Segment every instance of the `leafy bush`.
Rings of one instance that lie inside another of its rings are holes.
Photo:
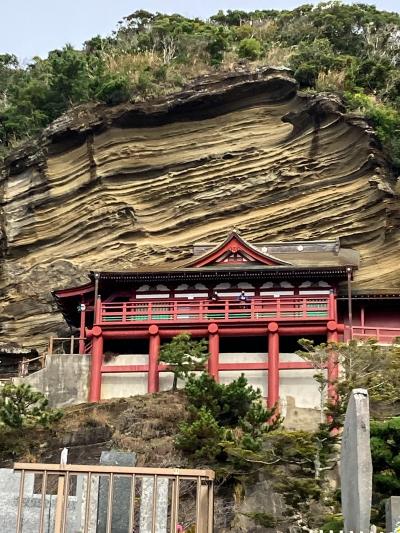
[[[359,61],[354,71],[354,85],[357,87],[363,87],[367,90],[373,91],[380,90],[386,87],[387,81],[387,74],[390,69],[390,63],[383,58],[370,57],[372,58],[366,58]]]
[[[238,54],[240,58],[244,58],[252,60],[256,60],[261,56],[262,50],[262,43],[258,40],[252,37],[248,38],[244,38],[239,45]]]
[[[384,406],[388,414],[400,404],[400,346],[396,344],[389,346],[384,346],[377,344],[376,340],[370,340],[366,342],[358,342],[354,340],[347,343],[342,342],[336,343],[325,343],[315,346],[312,341],[305,339],[300,339],[299,344],[304,348],[296,353],[309,361],[317,372],[314,377],[318,383],[321,396],[321,407],[323,412],[326,400],[325,396],[328,380],[324,370],[333,352],[336,354],[336,360],[343,370],[340,380],[336,385],[339,399],[336,403],[328,403],[327,408],[329,416],[332,417],[332,424],[336,427],[340,427],[343,423],[348,400],[352,390],[356,388],[364,388],[369,390],[370,407],[372,415],[376,414]]]
[[[370,425],[371,441],[371,452],[373,464],[373,512],[375,523],[384,527],[385,521],[385,500],[392,495],[399,493],[400,489],[400,417],[396,417],[391,419],[383,421],[372,421]]]
[[[388,416],[392,412],[397,413],[400,400],[400,347],[398,343],[388,346],[379,345],[373,340],[362,343],[351,341],[347,343],[331,343],[314,346],[312,342],[302,338],[299,342],[303,349],[297,353],[309,361],[317,372],[314,377],[319,384],[321,393],[325,399],[327,380],[324,369],[331,354],[335,353],[342,369],[340,379],[336,386],[339,400],[334,404],[328,403],[326,411],[332,418],[332,426],[337,427],[343,424],[344,414],[351,391],[358,388],[366,388],[369,392],[371,415]],[[370,441],[373,466],[373,519],[376,526],[384,525],[384,502],[387,497],[400,491],[400,416],[381,421],[371,421],[370,428],[371,437]],[[309,464],[308,468],[314,468],[310,461],[313,455],[313,447],[319,443],[325,443],[323,448],[314,448],[322,465],[329,462],[329,445],[333,443],[328,426],[323,429],[322,424],[317,440],[307,443],[307,435],[301,437],[292,432],[290,437],[295,440],[290,444],[286,436],[284,440],[286,449],[299,459],[305,453],[305,461]],[[287,453],[279,443],[279,432],[272,436],[275,440],[275,449],[278,454]],[[330,529],[325,523],[323,529]]]
[[[330,531],[339,531],[343,530],[344,527],[343,518],[341,515],[332,515],[324,517],[324,523],[323,525],[319,527],[319,530],[325,533],[330,533]]]
[[[30,385],[25,384],[15,385],[8,382],[0,391],[0,423],[10,428],[14,428],[31,427],[39,425],[47,427],[53,422],[62,418],[62,411],[48,408],[48,399],[40,392],[34,391]]]
[[[188,379],[185,389],[191,409],[198,410],[204,407],[208,410],[221,425],[225,427],[234,427],[238,425],[240,420],[246,416],[251,408],[254,402],[261,399],[261,393],[248,384],[247,379],[242,375],[237,379],[226,385],[217,383],[209,374],[204,373],[197,377],[193,376]]]
[[[139,93],[144,95],[149,93],[150,94],[153,88],[153,78],[152,73],[148,70],[144,70],[139,73],[138,79],[136,85],[136,89],[137,89]]]
[[[222,28],[218,28],[217,32],[212,32],[212,36],[209,40],[206,49],[210,56],[210,61],[213,66],[217,65],[221,63],[223,59],[224,52],[228,49],[228,40],[225,32]]]
[[[130,91],[129,80],[125,76],[119,75],[108,75],[101,83],[96,96],[99,100],[104,102],[108,105],[115,105],[129,100],[130,96]]]
[[[318,67],[312,64],[308,63],[301,63],[295,71],[294,74],[295,77],[300,86],[304,88],[308,87],[310,88],[315,86],[319,71]]]
[[[349,109],[358,110],[365,114],[371,121],[378,137],[384,146],[386,146],[396,166],[400,166],[400,112],[393,107],[385,105],[374,98],[363,93],[353,93],[346,92],[345,96]]]

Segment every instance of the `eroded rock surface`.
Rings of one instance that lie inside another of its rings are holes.
[[[343,115],[343,106],[334,97],[299,95],[289,72],[283,69],[265,69],[252,74],[242,73],[207,78],[183,92],[151,103],[125,104],[112,108],[99,105],[78,107],[56,121],[44,133],[41,139],[18,150],[8,159],[1,183],[1,223],[3,259],[1,265],[1,335],[5,339],[29,346],[43,346],[47,335],[67,333],[66,327],[52,300],[51,290],[85,282],[87,270],[135,269],[136,265],[152,265],[189,256],[191,244],[198,240],[220,242],[234,226],[250,241],[341,238],[361,252],[361,268],[356,277],[356,288],[400,290],[400,266],[397,258],[399,213],[396,203],[395,181],[368,125],[361,118]]]

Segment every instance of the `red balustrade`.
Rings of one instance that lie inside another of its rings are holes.
[[[362,326],[354,326],[351,328],[352,332],[352,338],[356,340],[361,340],[376,339],[379,343],[384,344],[392,344],[396,338],[400,338],[400,328],[389,328],[377,326],[378,327]],[[346,328],[345,333],[345,339],[348,340],[349,334],[349,328]]]
[[[268,321],[269,319],[285,321],[324,320],[335,318],[335,312],[329,297],[292,297],[290,298],[253,298],[246,302],[229,299],[222,299],[216,302],[205,300],[139,300],[128,302],[102,303],[100,316],[97,323],[102,325],[140,323],[178,323],[231,322],[247,322]]]

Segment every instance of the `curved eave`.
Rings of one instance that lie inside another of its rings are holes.
[[[103,283],[107,281],[134,282],[155,281],[168,280],[173,281],[205,279],[211,280],[240,279],[258,279],[262,278],[269,279],[275,278],[280,279],[289,277],[296,278],[301,278],[308,277],[315,278],[321,276],[343,280],[347,278],[347,266],[333,267],[304,268],[285,266],[271,267],[259,269],[244,270],[240,269],[208,269],[189,268],[167,271],[120,272],[100,272],[100,279]],[[355,267],[350,267],[353,271]]]
[[[55,290],[52,291],[52,295],[57,299],[66,298],[74,296],[80,296],[94,291],[94,283],[90,282],[81,286]]]
[[[51,291],[58,308],[68,325],[78,327],[76,310],[77,306],[81,301],[82,296],[94,292],[94,286],[92,282],[81,286]]]

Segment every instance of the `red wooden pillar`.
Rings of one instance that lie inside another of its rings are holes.
[[[337,303],[335,295],[333,289],[331,289],[330,292],[328,300],[328,314],[329,320],[336,321],[337,319]]]
[[[209,349],[208,372],[218,383],[219,379],[219,340],[218,325],[214,323],[210,323],[208,327],[209,337]]]
[[[91,332],[93,337],[92,342],[91,367],[90,376],[89,402],[96,402],[100,401],[101,395],[101,384],[102,378],[101,369],[103,361],[103,337],[101,328],[98,326],[94,326]]]
[[[334,384],[337,382],[339,375],[339,368],[337,362],[337,354],[332,350],[329,355],[327,368],[328,378],[328,397],[334,404],[337,399],[336,385]],[[337,323],[334,321],[329,321],[327,324],[327,342],[338,342],[338,338]]]
[[[149,353],[148,376],[148,393],[153,393],[158,392],[159,388],[159,379],[158,364],[160,345],[160,339],[159,330],[158,326],[153,324],[149,328]]]
[[[275,321],[268,324],[268,395],[267,404],[270,409],[275,406],[279,400],[279,340],[278,325]]]

